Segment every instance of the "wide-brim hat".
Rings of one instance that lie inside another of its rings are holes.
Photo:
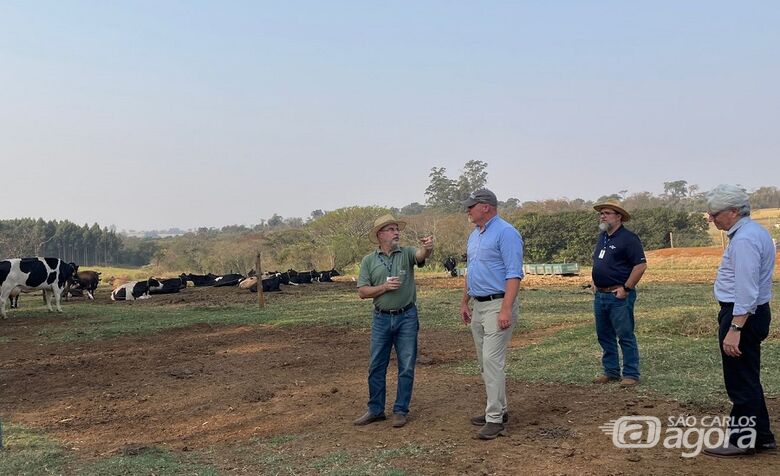
[[[406,222],[399,220],[395,219],[391,214],[387,214],[382,216],[381,216],[374,221],[374,225],[371,229],[368,234],[369,240],[374,243],[378,243],[379,241],[377,236],[377,232],[384,227],[390,224],[396,224],[400,230],[405,230]]]
[[[622,222],[626,222],[630,220],[631,216],[622,206],[618,199],[610,198],[602,202],[597,204],[593,207],[596,211],[600,211],[606,208],[610,209],[617,212],[621,214]]]

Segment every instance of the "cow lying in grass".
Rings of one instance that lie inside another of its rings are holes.
[[[135,281],[129,282],[113,290],[110,298],[114,301],[129,301],[150,298],[150,288],[161,287],[161,283],[156,279],[150,278],[145,281]]]

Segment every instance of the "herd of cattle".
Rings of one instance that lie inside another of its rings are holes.
[[[19,293],[42,290],[44,301],[52,312],[52,297],[57,310],[61,312],[61,297],[85,295],[90,299],[94,299],[94,293],[100,281],[100,273],[93,271],[79,271],[79,266],[74,263],[68,263],[58,258],[45,258],[37,257],[0,260],[0,315],[6,319],[6,303],[10,300],[11,308],[18,307]],[[176,293],[187,286],[188,280],[195,287],[214,286],[212,287],[235,286],[257,293],[259,281],[264,292],[274,292],[281,291],[281,285],[295,285],[316,282],[332,282],[331,278],[340,275],[335,269],[320,272],[315,270],[300,272],[291,269],[286,272],[278,272],[263,273],[259,280],[254,270],[250,271],[247,276],[236,274],[217,275],[210,273],[205,275],[183,274],[176,278],[150,278],[144,281],[132,281],[116,287],[111,294],[111,299],[115,301],[146,299],[152,295]]]

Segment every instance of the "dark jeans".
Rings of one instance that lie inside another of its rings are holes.
[[[369,394],[368,411],[374,415],[384,412],[386,399],[386,372],[389,364],[392,347],[395,347],[398,366],[398,379],[396,400],[393,409],[393,413],[408,414],[412,393],[417,352],[417,338],[419,327],[417,308],[414,306],[402,314],[394,315],[374,311],[372,324],[371,343],[368,382]]]
[[[723,341],[729,330],[733,317],[733,304],[723,303],[718,316],[719,330],[718,338],[721,355],[724,379],[727,394],[733,405],[731,412],[732,421],[738,421],[739,417],[755,417],[756,443],[758,445],[776,441],[770,429],[770,423],[762,386],[760,380],[760,364],[761,342],[768,336],[771,319],[771,313],[768,303],[758,306],[754,315],[749,316],[741,332],[739,347],[742,355],[738,357],[730,357],[723,352]],[[741,434],[736,433],[731,437],[732,444],[736,442]]]
[[[596,292],[594,300],[594,313],[596,330],[598,341],[603,350],[602,363],[605,375],[614,378],[621,378],[621,373],[618,350],[618,343],[623,355],[623,377],[636,379],[640,379],[639,362],[639,351],[634,331],[635,323],[633,310],[636,297],[636,290],[631,290],[625,299],[618,299],[612,292]]]

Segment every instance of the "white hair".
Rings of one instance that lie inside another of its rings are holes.
[[[733,185],[721,184],[706,194],[708,211],[711,213],[716,213],[728,209],[737,209],[739,216],[749,216],[751,209],[748,195],[744,189]]]

